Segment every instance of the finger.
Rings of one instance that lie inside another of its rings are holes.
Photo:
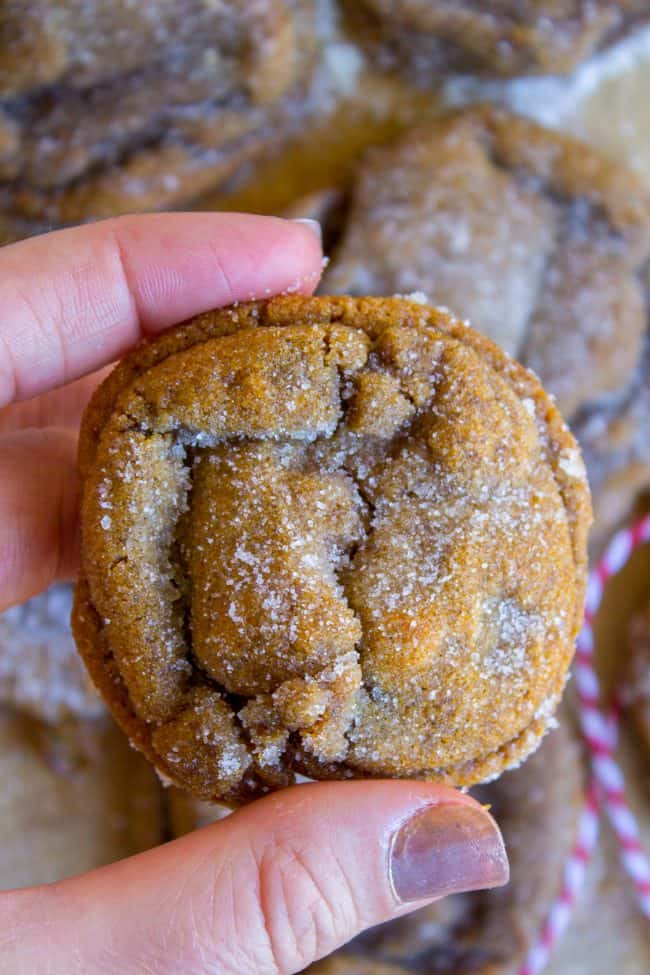
[[[306,224],[269,217],[236,214],[188,213],[124,217],[32,238],[0,249],[0,407],[68,382],[117,358],[143,335],[158,331],[209,308],[290,290],[312,292],[321,273],[321,248],[316,234]]]
[[[110,367],[90,374],[62,387],[54,389],[27,400],[13,403],[0,411],[0,434],[27,428],[64,427],[78,430],[83,411],[95,388],[110,371]]]
[[[73,431],[61,429],[25,430],[0,436],[0,611],[41,591],[55,581],[73,577],[78,563],[78,482],[76,470],[76,437]]]
[[[6,939],[3,971],[36,971],[47,954],[50,975],[155,972],[159,975],[280,975],[298,972],[369,926],[394,917],[448,893],[499,885],[507,882],[507,862],[500,834],[491,817],[474,800],[445,788],[424,783],[376,781],[316,784],[296,787],[263,799],[222,821],[158,849],[50,888],[7,896],[2,927]]]

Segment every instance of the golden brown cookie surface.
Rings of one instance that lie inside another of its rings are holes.
[[[383,61],[395,60],[420,76],[434,80],[442,72],[449,70],[502,76],[569,72],[583,60],[648,18],[647,4],[642,0],[595,0],[589,3],[582,0],[459,0],[354,0],[349,5],[361,29],[379,43]]]
[[[202,797],[240,800],[289,781],[297,770],[313,776],[412,775],[467,785],[498,774],[534,749],[560,696],[581,615],[589,502],[582,464],[574,441],[534,377],[446,313],[399,299],[280,298],[210,313],[135,351],[100,388],[85,415],[80,444],[83,502],[84,563],[75,606],[75,636],[95,682],[132,738],[166,776]]]

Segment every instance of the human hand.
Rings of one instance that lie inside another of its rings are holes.
[[[471,798],[444,787],[409,780],[303,784],[266,797],[203,830],[133,858],[49,886],[0,894],[0,970],[8,975],[39,972],[55,975],[153,974],[160,975],[289,975],[327,954],[365,928],[400,915],[447,893],[495,886],[507,882],[507,860],[499,832],[489,814]],[[73,577],[78,563],[77,502],[74,425],[102,367],[124,353],[136,341],[206,309],[290,289],[310,293],[320,277],[321,255],[318,239],[305,224],[244,215],[172,214],[120,219],[47,235],[2,249],[0,261],[0,609],[31,596],[56,580]]]

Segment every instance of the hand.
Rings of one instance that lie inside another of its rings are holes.
[[[93,975],[152,973],[159,975],[276,975],[297,972],[365,929],[451,892],[495,886],[507,882],[508,866],[499,831],[487,812],[472,799],[443,787],[408,780],[304,784],[269,796],[196,833],[130,859],[53,885],[0,894],[0,970],[6,974]],[[316,235],[305,224],[245,215],[177,214],[125,218],[47,235],[0,250],[0,543],[0,609],[31,596],[58,579],[73,577],[78,561],[77,504],[74,425],[102,367],[124,353],[135,341],[209,308],[292,289],[310,293],[320,277],[321,253]]]

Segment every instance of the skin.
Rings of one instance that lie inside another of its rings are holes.
[[[298,972],[369,926],[410,911],[424,902],[398,903],[387,870],[389,840],[400,826],[424,806],[457,804],[480,809],[472,799],[447,788],[413,781],[321,783],[297,786],[251,804],[225,820],[147,853],[57,884],[0,894],[0,970],[10,975],[39,972],[57,975],[119,973],[261,975]],[[212,307],[289,290],[311,293],[320,278],[322,256],[317,236],[304,224],[246,215],[197,213],[128,217],[55,233],[7,247],[0,252],[0,559],[0,610],[30,597],[57,580],[74,578],[78,562],[76,451],[75,424],[102,370],[139,340]]]

